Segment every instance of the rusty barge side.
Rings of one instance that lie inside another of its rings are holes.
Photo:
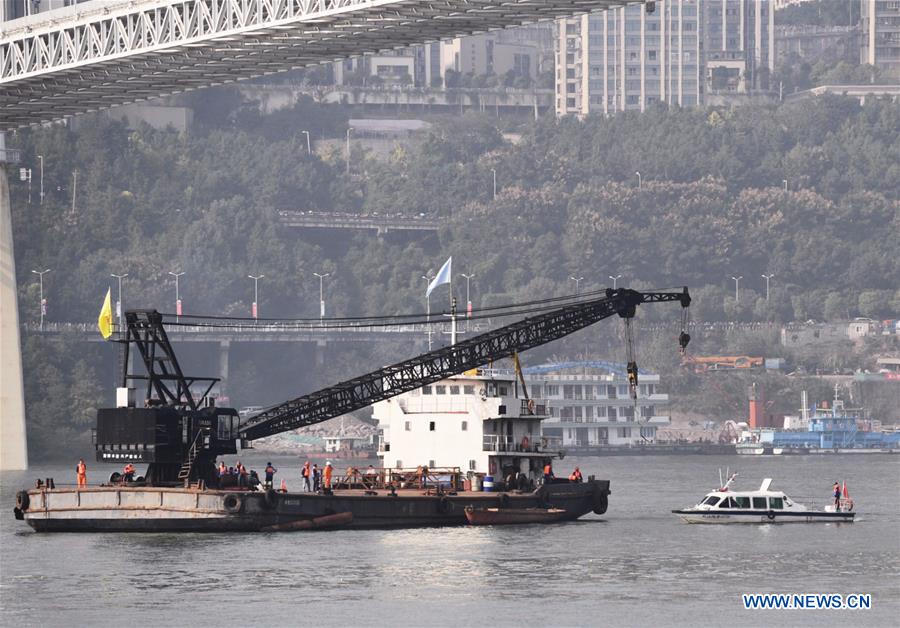
[[[381,490],[374,495],[362,490],[335,490],[332,494],[231,491],[152,487],[94,487],[86,489],[42,489],[20,492],[17,498],[16,516],[23,519],[38,532],[177,532],[259,531],[264,528],[324,517],[341,513],[352,513],[352,518],[340,527],[353,528],[388,528],[455,525],[466,525],[465,509],[468,505],[477,508],[558,508],[566,510],[565,520],[574,520],[590,512],[605,513],[609,491],[609,481],[593,480],[583,483],[564,483],[545,485],[532,492],[460,492],[456,494],[435,495],[416,490],[398,490],[395,495]]]

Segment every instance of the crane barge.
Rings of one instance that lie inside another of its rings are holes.
[[[413,479],[394,469],[381,469],[374,477],[348,477],[317,493],[286,493],[269,488],[224,486],[214,467],[218,457],[236,453],[255,440],[314,424],[445,381],[453,382],[481,366],[552,341],[616,314],[630,323],[639,304],[677,302],[687,309],[691,299],[687,290],[643,292],[622,288],[606,290],[602,297],[569,304],[285,402],[242,421],[235,409],[217,407],[209,394],[218,379],[184,374],[168,338],[163,315],[155,310],[127,310],[121,337],[124,359],[116,407],[98,410],[95,438],[96,461],[147,464],[146,475],[132,479],[111,475],[109,484],[73,489],[44,484],[17,493],[14,514],[39,531],[199,531],[296,529],[345,525],[352,527],[385,527],[464,524],[466,508],[549,508],[565,510],[565,519],[575,519],[591,511],[602,515],[607,509],[610,481],[591,478],[584,482],[545,481],[534,489],[530,480],[506,483],[499,492],[471,491],[458,467],[446,469],[430,488],[421,468]],[[509,409],[502,399],[491,408],[498,417],[485,417],[485,424],[505,426],[511,436],[515,424],[529,429],[521,444],[497,444],[488,464],[541,469],[557,454],[526,440],[543,418],[532,400],[522,400],[520,412]],[[128,368],[132,349],[144,367],[141,374]],[[140,382],[144,384],[144,402],[139,405],[134,395]],[[683,330],[679,340],[683,350],[690,338]],[[630,383],[637,388],[637,368]],[[195,396],[197,385],[205,391]],[[482,387],[482,402],[488,402]]]

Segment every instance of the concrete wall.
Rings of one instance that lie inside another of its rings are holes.
[[[28,468],[21,355],[18,320],[16,279],[11,217],[11,207],[5,157],[4,134],[0,132],[0,470],[23,470]]]

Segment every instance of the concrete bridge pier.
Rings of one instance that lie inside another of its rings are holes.
[[[219,394],[223,396],[227,395],[226,388],[229,375],[229,354],[231,341],[227,340],[224,340],[219,342]]]
[[[5,134],[0,131],[0,470],[24,470],[28,467],[21,351],[17,303],[17,292],[8,177],[8,167],[17,160],[8,158],[5,146]]]
[[[325,364],[325,354],[327,346],[327,341],[323,340],[316,340],[315,357],[315,363],[317,367],[323,367]]]

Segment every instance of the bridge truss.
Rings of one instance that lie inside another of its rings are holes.
[[[35,124],[91,111],[298,68],[352,56],[603,9],[644,0],[119,0],[85,3],[0,24],[0,130]]]

